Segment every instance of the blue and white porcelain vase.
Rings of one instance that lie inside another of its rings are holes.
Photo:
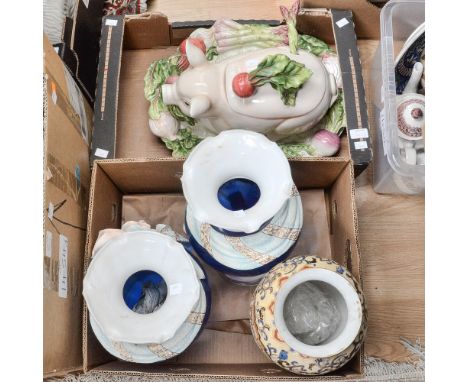
[[[234,281],[246,284],[256,284],[266,272],[289,255],[297,241],[303,224],[303,212],[300,196],[293,182],[288,161],[279,146],[261,134],[242,130],[228,130],[215,137],[207,138],[195,148],[184,163],[182,181],[183,190],[187,203],[185,229],[194,250],[205,262]]]
[[[93,258],[87,270],[83,283],[83,293],[89,312],[90,325],[99,342],[110,353],[116,357],[126,361],[140,363],[152,363],[164,361],[180,354],[195,340],[208,320],[210,308],[210,290],[206,275],[196,260],[186,252],[182,244],[178,243],[171,234],[163,234],[152,229],[144,222],[128,222],[120,229],[108,229],[101,231],[93,250]]]

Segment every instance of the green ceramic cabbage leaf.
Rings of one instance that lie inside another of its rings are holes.
[[[249,78],[252,85],[258,87],[268,83],[276,90],[280,93],[283,104],[294,107],[297,93],[303,85],[312,75],[312,71],[299,62],[292,60],[284,54],[268,55],[264,60],[260,62],[256,69],[249,73]]]
[[[150,66],[145,76],[144,81],[145,85],[144,89],[145,97],[150,102],[149,115],[150,119],[156,120],[160,117],[160,113],[164,111],[169,111],[174,118],[182,122],[186,122],[193,127],[195,123],[194,119],[184,114],[178,106],[174,105],[166,105],[162,102],[161,89],[167,78],[171,76],[180,74],[178,63],[180,55],[174,55],[166,59],[161,59],[153,62]]]
[[[338,96],[336,100],[332,106],[328,111],[324,118],[325,122],[325,128],[330,131],[340,136],[346,126],[346,120],[343,93],[340,89]]]
[[[211,46],[207,51],[205,55],[208,61],[212,61],[217,55],[218,57],[218,51],[216,46]]]
[[[321,56],[323,53],[330,52],[334,51],[323,41],[313,36],[307,35],[299,35],[299,39],[298,44],[299,48],[304,50],[317,56]]]
[[[168,77],[180,74],[177,64],[179,59],[179,55],[175,55],[166,59],[162,59],[154,61],[148,69],[144,79],[145,86],[144,87],[145,98],[150,102],[154,100],[155,98],[160,96],[160,89]]]
[[[202,141],[202,139],[192,134],[191,130],[188,128],[184,129],[180,129],[175,140],[170,140],[166,138],[162,138],[166,146],[166,147],[172,151],[172,156],[179,158],[184,158],[188,156],[188,155],[195,146]]]
[[[183,113],[179,107],[175,105],[166,105],[167,109],[175,119],[179,121],[188,123],[191,126],[195,126],[195,119]]]
[[[316,153],[314,148],[310,145],[306,143],[289,143],[287,144],[279,144],[279,146],[282,150],[286,156],[288,158],[292,158],[308,156],[316,156]]]

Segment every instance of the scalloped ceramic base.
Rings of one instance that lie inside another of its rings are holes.
[[[202,286],[200,289],[200,298],[192,312],[173,337],[167,341],[161,344],[134,344],[126,342],[121,342],[111,341],[102,331],[97,324],[93,316],[90,313],[90,323],[93,331],[101,345],[111,354],[116,357],[125,361],[137,363],[155,363],[164,361],[174,357],[185,351],[201,332],[208,319],[211,304],[210,297],[210,291],[206,282],[202,282]]]
[[[126,361],[140,363],[151,363],[160,362],[179,355],[195,340],[208,320],[211,303],[211,293],[206,274],[197,261],[184,248],[183,244],[176,242],[177,235],[168,227],[160,226],[154,231],[145,222],[127,222],[119,229],[102,230],[94,247],[92,260],[85,277],[83,292],[88,308],[91,327],[101,345],[110,353],[116,357]],[[123,283],[127,278],[121,277],[120,273],[132,274],[143,269],[157,272],[168,284],[168,296],[162,305],[152,313],[144,314],[135,313],[126,305],[122,293]],[[118,335],[123,338],[138,338],[138,341],[114,338],[107,333],[115,334],[114,327],[109,322],[119,324],[123,329],[118,331]],[[106,304],[104,299],[97,299],[98,295],[107,293],[115,298]],[[103,314],[110,319],[103,320]],[[119,267],[124,271],[116,272]],[[172,298],[172,304],[167,303]],[[142,318],[145,326],[141,325]]]

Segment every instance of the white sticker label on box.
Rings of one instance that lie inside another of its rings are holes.
[[[48,208],[48,217],[51,221],[53,218],[54,210],[54,206],[52,202],[50,202]]]
[[[106,22],[106,26],[116,26],[118,22],[118,20],[114,19],[107,19]]]
[[[89,6],[89,0],[82,0],[84,4],[86,7],[87,9]]]
[[[97,148],[95,152],[95,156],[103,158],[107,158],[107,157],[109,153],[109,151],[108,150],[100,149],[102,148]]]
[[[178,295],[181,293],[182,293],[183,288],[182,284],[178,283],[177,283],[169,286],[169,295]]]
[[[349,22],[346,18],[344,18],[340,19],[340,20],[336,22],[336,25],[340,28],[341,28],[346,25],[350,23]]]
[[[46,240],[45,253],[46,257],[47,257],[51,258],[52,254],[52,239],[53,237],[52,232],[48,231],[46,231]]]
[[[369,137],[369,133],[367,128],[360,128],[358,129],[350,129],[349,132],[351,139],[362,139],[367,138]]]
[[[357,141],[355,142],[354,143],[355,149],[367,149],[368,147],[367,142],[365,141]]]
[[[54,90],[51,95],[51,98],[54,104],[57,104],[58,97],[56,92]]]
[[[68,238],[61,234],[59,238],[59,260],[58,283],[58,293],[59,297],[63,298],[67,298],[68,280],[67,281],[68,261]]]

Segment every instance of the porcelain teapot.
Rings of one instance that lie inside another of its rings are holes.
[[[405,161],[411,165],[424,164],[424,148],[423,131],[425,124],[425,96],[417,93],[419,84],[423,74],[424,68],[422,63],[416,62],[413,67],[412,73],[402,94],[397,96],[396,101],[396,105],[398,128],[398,133],[400,141],[400,147],[401,153]]]
[[[265,134],[273,141],[277,141],[288,136],[306,131],[319,122],[336,99],[338,94],[335,77],[329,73],[319,58],[301,49],[295,54],[291,53],[289,47],[277,47],[253,51],[218,62],[209,62],[202,50],[188,41],[186,47],[186,52],[190,67],[183,71],[173,82],[162,85],[162,100],[165,105],[177,105],[183,113],[197,119],[205,128],[215,135],[225,130],[236,129],[243,129]],[[290,59],[302,64],[313,73],[298,91],[294,106],[284,104],[279,94],[270,84],[257,88],[250,97],[239,97],[232,86],[234,77],[240,73],[252,71],[269,55],[287,55]]]
[[[402,94],[397,96],[396,102],[397,104],[397,114],[399,133],[399,137],[409,140],[419,140],[423,138],[423,129],[425,120],[424,116],[425,96],[417,93],[418,86],[422,76],[424,67],[421,62],[416,62],[414,65],[411,76]]]

